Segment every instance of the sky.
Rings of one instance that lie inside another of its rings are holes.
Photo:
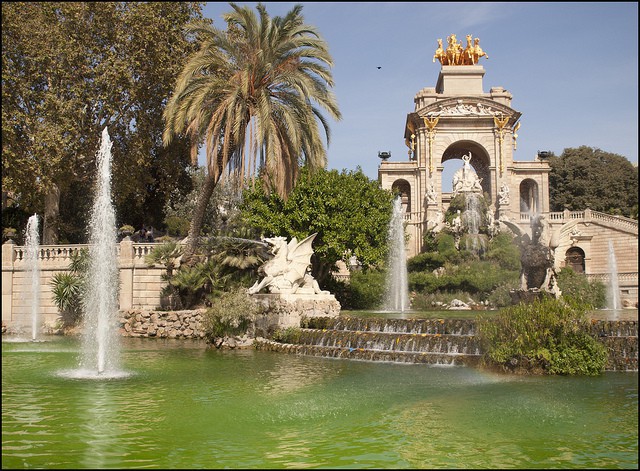
[[[435,87],[441,64],[432,61],[439,37],[444,40],[453,33],[463,42],[467,34],[480,38],[480,45],[490,58],[479,59],[485,70],[483,90],[486,94],[493,86],[503,87],[513,95],[511,106],[522,114],[514,161],[532,161],[539,150],[553,151],[558,156],[566,149],[584,145],[624,156],[634,164],[638,164],[638,4],[634,2],[498,2],[494,3],[408,2],[297,2],[303,6],[302,14],[306,23],[315,27],[328,46],[333,59],[334,92],[342,115],[340,122],[329,119],[331,135],[327,149],[329,169],[354,170],[359,166],[370,179],[378,179],[379,151],[391,152],[391,162],[408,160],[408,149],[404,142],[404,128],[408,114],[414,111],[414,96],[424,87]],[[232,10],[228,2],[208,2],[202,11],[218,28],[227,29],[221,15]],[[283,16],[297,3],[283,2],[264,2],[270,16]],[[445,163],[445,175],[451,175],[463,162]],[[254,7],[258,2],[235,2]]]

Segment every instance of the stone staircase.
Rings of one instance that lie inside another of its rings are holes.
[[[457,366],[475,366],[479,364],[482,354],[479,343],[475,336],[475,321],[471,319],[396,319],[347,317],[340,316],[335,318],[321,317],[308,319],[293,343],[282,343],[265,339],[256,340],[254,344],[255,349],[314,356],[384,362],[416,363]],[[609,357],[605,370],[610,371],[638,371],[638,330],[637,321],[611,321],[593,319],[591,332],[609,349]]]

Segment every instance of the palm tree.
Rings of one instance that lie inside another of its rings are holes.
[[[174,135],[185,134],[190,137],[192,162],[196,164],[198,148],[202,142],[205,146],[208,174],[191,223],[183,260],[189,264],[195,251],[205,210],[215,186],[225,173],[235,172],[241,182],[258,174],[267,182],[268,188],[286,198],[297,178],[300,166],[306,166],[313,170],[326,167],[326,153],[319,126],[323,127],[328,144],[331,131],[320,107],[336,120],[341,118],[336,99],[330,89],[334,85],[330,69],[333,63],[326,44],[314,27],[304,24],[301,5],[296,5],[283,17],[270,17],[261,3],[256,8],[258,16],[253,10],[230,3],[233,11],[224,15],[228,29],[224,31],[202,22],[192,24],[187,29],[201,41],[199,50],[189,59],[178,79],[173,93],[164,112],[165,128],[163,139],[165,145],[169,145]]]

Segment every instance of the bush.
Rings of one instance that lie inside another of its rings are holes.
[[[337,280],[333,277],[329,277],[326,282],[324,288],[334,295],[343,310],[356,310],[360,309],[365,310],[378,309],[382,304],[385,287],[385,273],[373,270],[355,270],[350,273],[349,281]]]
[[[539,374],[582,375],[598,375],[603,371],[607,360],[607,349],[590,334],[590,325],[586,315],[589,306],[573,301],[569,302],[548,298],[528,304],[522,303],[505,309],[493,318],[479,318],[478,327],[478,335],[485,351],[484,359],[485,365],[496,366],[505,371],[521,371]]]
[[[515,243],[511,234],[505,232],[503,233],[496,234],[490,242],[486,255],[486,260],[487,260],[497,263],[501,268],[514,271],[515,270],[519,271],[521,268],[520,255],[520,251],[518,247]]]
[[[213,299],[211,307],[204,312],[203,325],[206,340],[212,344],[216,338],[225,336],[240,335],[247,333],[249,329],[254,327],[255,317],[259,314],[260,310],[259,306],[251,299],[246,290],[239,289],[234,291],[222,293],[218,298]]]
[[[580,300],[588,305],[593,309],[606,307],[606,287],[602,282],[596,281],[589,281],[585,275],[577,273],[570,267],[565,267],[559,271],[557,279],[559,289],[561,290],[563,298],[568,299]]]
[[[424,252],[412,257],[407,260],[407,268],[408,272],[419,272],[432,271],[444,265],[446,261],[444,256],[437,252]]]
[[[438,276],[429,272],[423,272],[409,273],[409,290],[425,294],[437,291],[463,291],[473,295],[480,293],[487,295],[499,286],[506,283],[514,283],[518,278],[519,272],[502,269],[495,264],[483,261],[475,261],[457,265],[446,264],[444,273]]]
[[[276,329],[272,336],[272,340],[280,343],[295,344],[299,343],[301,332],[300,328],[292,327],[288,327],[284,329]]]

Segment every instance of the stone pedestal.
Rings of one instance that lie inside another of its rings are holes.
[[[469,65],[467,66],[442,66],[441,71],[436,86],[436,92],[440,94],[462,94],[467,95],[471,94],[478,95],[483,95],[483,77],[485,73],[483,66],[479,65]]]
[[[253,294],[252,298],[263,307],[264,313],[258,316],[256,320],[256,328],[265,332],[279,328],[300,327],[301,318],[324,317],[338,317],[341,307],[334,295],[322,293],[318,294],[310,293],[272,293],[270,294]]]

